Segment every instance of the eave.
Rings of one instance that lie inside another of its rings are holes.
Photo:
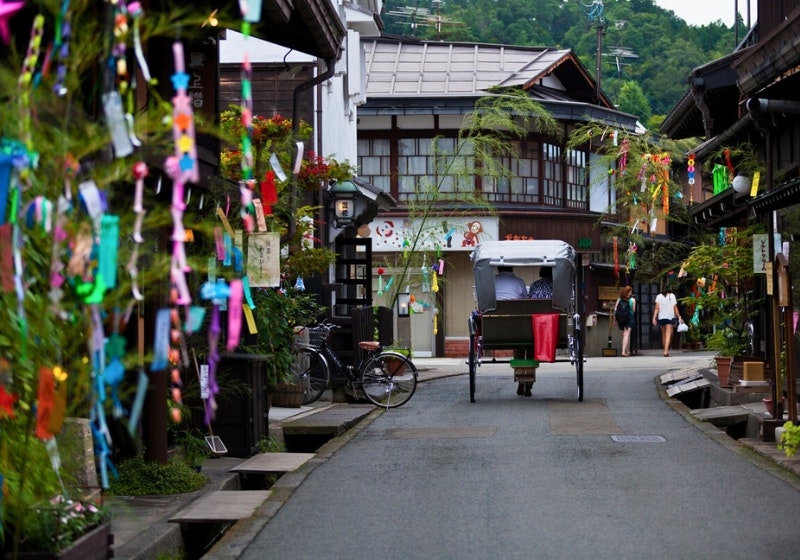
[[[793,10],[782,24],[777,27],[759,43],[755,46],[748,49],[744,55],[732,65],[738,76],[740,91],[747,96],[752,96],[778,79],[785,72],[793,69],[800,65],[800,7]]]
[[[746,219],[748,206],[744,201],[736,201],[740,197],[733,188],[728,188],[719,194],[703,202],[689,208],[689,215],[693,222],[706,228],[723,227],[741,226],[742,220]]]
[[[333,4],[328,0],[263,0],[261,20],[253,25],[251,34],[255,37],[327,60],[331,59],[338,60],[342,51],[342,43],[347,32]]]

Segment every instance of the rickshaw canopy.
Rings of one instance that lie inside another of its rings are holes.
[[[483,241],[477,245],[471,255],[474,270],[475,292],[479,312],[489,311],[496,308],[496,299],[494,282],[495,268],[500,266],[523,267],[553,267],[553,290],[552,307],[562,311],[567,311],[573,296],[572,289],[575,270],[576,253],[573,247],[564,241],[556,240],[503,240],[501,241]]]

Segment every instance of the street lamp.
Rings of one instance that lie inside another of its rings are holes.
[[[398,293],[397,298],[397,311],[398,317],[406,317],[410,316],[410,293],[406,292],[402,293]]]
[[[338,228],[350,226],[354,224],[358,214],[357,207],[359,203],[358,198],[359,190],[356,184],[351,181],[347,180],[345,181],[338,181],[331,186],[329,190],[331,204],[334,220],[334,225]]]

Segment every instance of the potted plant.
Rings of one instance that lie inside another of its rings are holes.
[[[754,297],[752,289],[753,273],[752,235],[763,232],[760,226],[739,229],[727,228],[717,236],[695,246],[682,265],[680,276],[691,278],[694,284],[691,295],[681,298],[680,302],[688,308],[692,307],[695,311],[690,321],[691,326],[697,328],[704,324],[708,326],[708,333],[705,338],[704,347],[717,352],[717,363],[720,385],[727,386],[728,382],[726,367],[734,358],[753,355],[752,320],[758,313],[761,301]]]
[[[58,560],[67,556],[89,560],[104,560],[108,558],[111,535],[110,530],[110,514],[108,510],[92,501],[68,499],[62,496],[58,496],[52,500],[36,505],[27,512],[25,522],[25,531],[20,541],[17,559],[34,558],[41,560]]]
[[[315,297],[296,288],[292,287],[281,290],[266,288],[253,290],[253,297],[256,308],[254,315],[256,327],[258,332],[250,343],[243,346],[244,351],[270,357],[264,360],[266,369],[267,383],[273,406],[300,406],[297,395],[302,401],[303,387],[293,379],[291,373],[294,360],[294,348],[297,327],[314,322],[325,309],[316,302]]]

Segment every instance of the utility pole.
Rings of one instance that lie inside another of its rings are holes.
[[[596,102],[600,100],[602,92],[601,82],[602,76],[602,47],[603,37],[607,28],[607,23],[601,16],[597,21],[596,26],[597,34],[596,57]]]
[[[588,6],[582,4],[586,10],[586,14],[590,21],[595,23],[597,36],[596,53],[596,66],[595,70],[596,92],[596,102],[600,100],[602,93],[601,81],[602,77],[602,47],[603,37],[607,28],[607,22],[603,16],[604,6],[602,0],[593,0],[592,4]]]

